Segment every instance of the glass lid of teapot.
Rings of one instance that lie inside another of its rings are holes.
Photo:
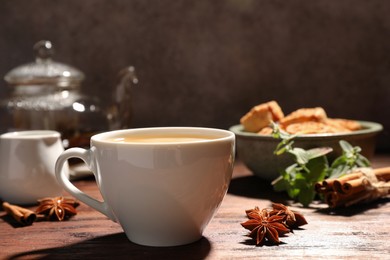
[[[54,51],[53,44],[49,41],[43,40],[36,43],[33,48],[36,56],[35,61],[30,63],[19,66],[13,69],[6,74],[4,78],[7,83],[14,86],[25,85],[44,85],[65,88],[74,88],[79,87],[84,78],[84,74],[74,67],[61,63],[53,61],[52,58]]]

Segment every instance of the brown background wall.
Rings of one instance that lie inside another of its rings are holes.
[[[88,75],[82,89],[87,93],[104,97],[111,91],[118,71],[123,67],[130,64],[136,67],[140,83],[134,91],[134,127],[145,126],[183,125],[207,126],[225,128],[237,123],[240,117],[254,105],[273,99],[278,101],[286,113],[301,107],[323,106],[330,116],[381,122],[386,129],[380,138],[379,149],[390,151],[390,55],[390,1],[380,0],[298,0],[294,1],[276,0],[175,1],[139,0],[67,0],[1,0],[0,5],[0,76],[16,66],[33,60],[32,46],[36,41],[44,39],[51,40],[56,48],[55,60],[76,66]],[[0,86],[0,96],[6,95],[5,81]]]

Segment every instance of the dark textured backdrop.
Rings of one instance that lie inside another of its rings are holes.
[[[134,91],[134,126],[194,125],[226,128],[237,123],[240,117],[254,105],[273,99],[278,101],[286,113],[301,107],[323,106],[330,116],[376,121],[384,125],[385,131],[380,138],[379,146],[381,150],[390,150],[390,1],[366,0],[298,0],[294,1],[276,0],[175,1],[139,0],[70,0],[66,1],[46,0],[1,0],[0,5],[0,74],[3,75],[13,67],[33,60],[32,46],[37,40],[46,39],[53,41],[56,48],[56,60],[76,66],[88,75],[82,89],[87,93],[103,96],[112,91],[117,71],[129,64],[136,66],[140,83]],[[6,94],[4,81],[0,86],[0,96]]]

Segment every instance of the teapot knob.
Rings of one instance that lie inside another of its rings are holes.
[[[36,58],[37,62],[38,61],[50,60],[54,53],[54,49],[52,44],[51,42],[46,40],[43,40],[36,43],[33,48]]]

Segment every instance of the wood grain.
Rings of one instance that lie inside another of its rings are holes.
[[[390,251],[388,240],[390,236],[390,210],[389,197],[368,205],[362,205],[334,212],[329,211],[324,203],[315,203],[309,208],[302,208],[297,204],[292,203],[284,194],[274,192],[270,184],[257,178],[241,163],[237,161],[229,190],[218,212],[205,230],[203,238],[199,241],[185,246],[160,248],[140,246],[129,241],[118,224],[111,221],[103,215],[83,204],[78,207],[78,214],[69,220],[61,222],[35,222],[32,226],[21,227],[1,210],[0,213],[0,259],[150,259],[154,258],[163,259],[230,259],[241,258],[252,259],[267,258],[280,259],[317,258],[324,257],[334,259],[389,259]],[[290,203],[293,209],[302,212],[308,221],[307,225],[281,238],[282,244],[275,246],[266,245],[258,247],[246,236],[247,231],[241,227],[240,223],[245,221],[245,210],[257,206],[261,208],[270,206],[271,201],[286,203]],[[97,198],[101,197],[93,178],[74,181],[80,189]],[[382,167],[390,165],[390,156],[377,156],[373,161],[375,167]]]

